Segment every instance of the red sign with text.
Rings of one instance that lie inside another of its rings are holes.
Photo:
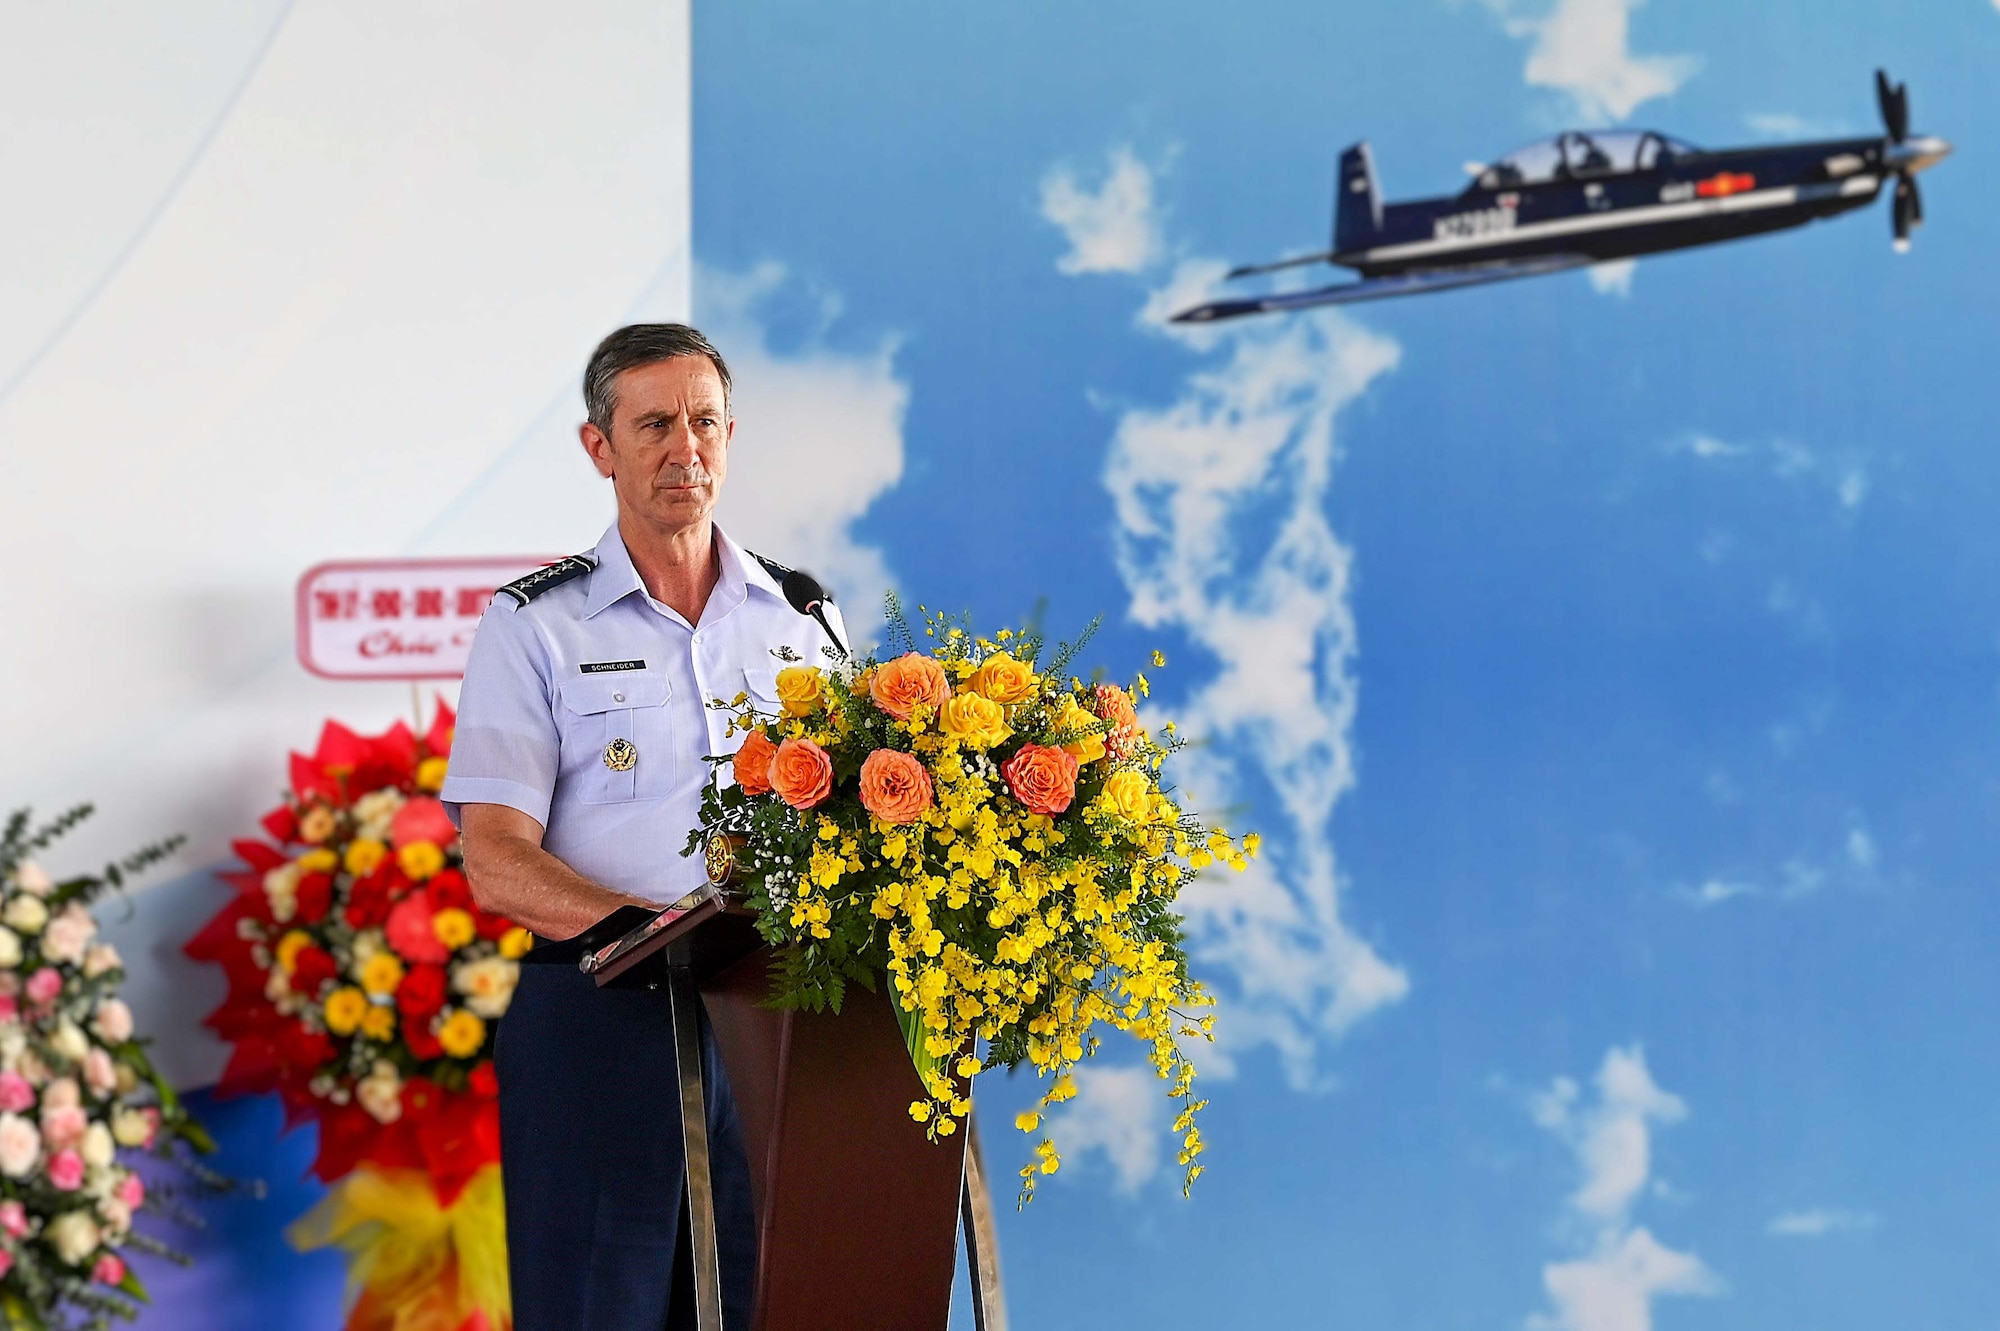
[[[554,561],[559,557],[501,556],[492,558],[371,560],[323,563],[305,572],[297,590],[297,649],[300,662],[313,674],[332,679],[422,680],[462,678],[476,626],[499,587]]]

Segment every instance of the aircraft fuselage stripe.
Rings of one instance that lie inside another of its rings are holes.
[[[1721,213],[1758,210],[1869,193],[1879,186],[1880,178],[1871,174],[1851,176],[1837,182],[1759,190],[1719,198],[1612,209],[1605,212],[1516,225],[1511,229],[1467,236],[1406,242],[1339,256],[1343,263],[1369,264],[1469,250],[1502,247],[1518,241],[1671,222]]]

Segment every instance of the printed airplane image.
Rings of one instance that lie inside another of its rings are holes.
[[[1870,205],[1893,177],[1892,235],[1900,253],[1924,215],[1915,176],[1952,151],[1942,138],[1910,135],[1907,89],[1877,70],[1875,87],[1887,135],[1706,151],[1657,132],[1632,130],[1569,131],[1475,168],[1472,182],[1458,195],[1385,204],[1366,141],[1349,148],[1340,157],[1332,250],[1233,269],[1230,280],[1323,262],[1354,269],[1362,280],[1315,289],[1209,302],[1175,314],[1174,322],[1198,322],[1438,291],[1538,275],[1784,230]]]

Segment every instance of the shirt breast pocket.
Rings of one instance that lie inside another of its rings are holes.
[[[768,663],[759,662],[746,665],[744,669],[744,687],[751,703],[759,713],[769,716],[780,711],[776,679],[779,667],[776,661]]]
[[[666,712],[672,688],[664,673],[637,671],[588,676],[563,682],[561,689],[564,768],[576,772],[577,796],[585,803],[602,804],[664,797],[674,785],[676,759]]]

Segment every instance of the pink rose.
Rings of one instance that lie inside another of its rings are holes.
[[[87,1117],[81,1107],[71,1106],[45,1107],[42,1117],[42,1134],[48,1146],[53,1150],[72,1146],[81,1140],[88,1128]]]
[[[78,1084],[73,1078],[61,1077],[50,1083],[43,1094],[43,1110],[57,1108],[78,1106],[81,1102]]]
[[[111,997],[101,1000],[97,1007],[93,1025],[97,1034],[108,1044],[121,1044],[130,1039],[134,1031],[134,1019],[128,1005],[118,998]]]
[[[26,983],[25,992],[31,1002],[37,1004],[48,1004],[61,994],[63,984],[62,977],[55,968],[44,966],[32,974]]]
[[[91,1278],[95,1282],[116,1286],[125,1279],[126,1271],[125,1265],[118,1256],[107,1253],[99,1257],[93,1268]]]
[[[440,800],[427,796],[421,796],[410,800],[399,809],[391,822],[390,837],[392,845],[398,849],[417,842],[432,842],[442,848],[449,845],[458,834]]]
[[[9,1024],[18,1020],[19,1012],[18,1004],[14,996],[10,994],[0,994],[0,1024]]]
[[[108,1096],[117,1087],[117,1077],[114,1063],[110,1055],[101,1047],[93,1046],[86,1055],[82,1067],[82,1074],[85,1082],[98,1097]]]
[[[402,901],[390,912],[385,925],[385,934],[390,947],[407,962],[441,964],[449,960],[451,953],[438,939],[433,929],[433,913],[425,897],[420,894],[413,894]]]
[[[80,964],[97,927],[86,908],[73,900],[51,919],[45,927],[40,945],[43,956],[52,961]]]
[[[40,1154],[42,1144],[40,1133],[31,1121],[13,1114],[0,1114],[0,1174],[16,1179],[24,1178],[33,1168]]]
[[[10,970],[0,970],[0,996],[11,998],[18,994],[21,988],[21,980],[18,972]]]
[[[144,1183],[137,1173],[128,1173],[119,1184],[114,1194],[118,1200],[133,1211],[137,1211],[143,1203],[146,1194]],[[0,1215],[0,1223],[4,1223],[4,1215]]]
[[[28,1231],[28,1220],[23,1203],[17,1200],[8,1200],[0,1203],[0,1230],[15,1238],[24,1237]]]
[[[15,1260],[13,1251],[0,1247],[0,1279],[3,1279],[10,1272]]]
[[[0,1072],[0,1112],[21,1113],[33,1107],[36,1099],[34,1090],[27,1080],[15,1071]]]
[[[65,1149],[56,1153],[50,1160],[47,1167],[49,1180],[56,1189],[72,1192],[81,1186],[87,1169],[82,1158],[75,1150]]]

